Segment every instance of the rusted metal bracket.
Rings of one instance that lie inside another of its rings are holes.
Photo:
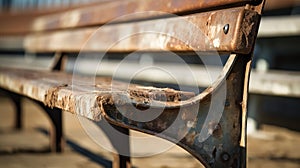
[[[122,103],[108,104],[104,104],[98,103],[102,111],[102,116],[111,123],[126,128],[133,129],[160,137],[176,143],[197,158],[205,167],[246,167],[246,127],[248,87],[249,76],[251,67],[251,61],[253,50],[253,45],[247,54],[241,54],[231,55],[219,79],[202,93],[189,100],[179,102],[160,102],[149,99],[145,100],[141,100],[132,96],[116,100]],[[159,116],[152,121],[142,122],[134,120],[126,116],[132,116],[137,113],[130,107],[133,103],[138,110],[148,110],[147,113],[154,113],[161,112]],[[247,5],[245,9],[256,11],[260,14],[264,3],[264,0],[260,5],[256,6]],[[249,34],[243,34],[248,37],[256,38],[258,24]],[[105,99],[116,101],[113,97],[121,97],[112,95]],[[174,131],[168,131],[169,128]]]
[[[116,105],[104,105],[105,112],[104,116],[109,122],[122,127],[133,129],[150,134],[152,134],[176,143],[194,156],[199,160],[207,167],[246,167],[245,130],[245,121],[248,81],[247,83],[248,73],[250,68],[251,54],[247,55],[233,55],[230,57],[222,75],[216,83],[194,99],[178,104],[167,104],[164,108],[157,104],[153,106],[154,103],[160,102],[150,102],[152,105],[140,104],[135,104],[136,108],[141,110],[149,108],[154,113],[163,110],[159,117],[151,121],[145,122],[140,122],[132,120],[115,111],[129,111],[129,103],[116,107]],[[170,128],[176,131],[165,131]],[[130,103],[135,102],[131,98]],[[223,96],[225,91],[227,96]],[[174,125],[174,123],[179,123]]]

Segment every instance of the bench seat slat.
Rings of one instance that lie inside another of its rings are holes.
[[[59,51],[64,52],[95,51],[105,52],[109,50],[111,52],[130,52],[139,50],[148,51],[159,51],[164,50],[179,51],[213,51],[226,52],[249,53],[254,42],[255,36],[254,36],[259,19],[259,15],[255,12],[246,10],[242,7],[236,7],[236,8],[213,11],[190,15],[180,18],[159,19],[155,20],[131,23],[116,24],[99,27],[84,28],[69,30],[52,32],[40,34],[39,33],[28,36],[25,40],[25,47],[27,51],[36,52],[55,52]],[[224,33],[223,28],[227,23],[229,26],[229,30],[227,34]]]
[[[117,81],[112,81],[111,78],[105,77],[85,77],[76,75],[73,79],[73,75],[61,72],[40,71],[6,68],[0,68],[0,87],[31,98],[44,103],[47,106],[60,108],[83,116],[93,120],[98,120],[101,118],[100,113],[106,111],[100,107],[105,104],[116,105],[121,105],[134,103],[137,105],[141,105],[145,103],[151,103],[151,101],[164,102],[174,102],[180,103],[181,100],[186,100],[196,95],[191,92],[176,91],[176,90],[168,88],[156,88],[132,84],[128,85],[125,83]],[[95,80],[94,85],[90,82],[84,84],[84,81],[92,81]],[[75,80],[80,82],[75,85],[71,81]]]
[[[58,29],[79,27],[95,25],[101,25],[111,21],[116,18],[121,17],[115,22],[126,22],[134,20],[148,19],[158,17],[163,17],[169,13],[176,14],[187,13],[191,13],[194,11],[201,10],[218,6],[221,6],[237,4],[243,5],[247,3],[252,3],[257,1],[255,0],[183,0],[159,0],[161,1],[153,0],[120,0],[122,1],[102,2],[98,3],[91,7],[82,8],[69,11],[57,14],[45,16],[39,18],[34,22],[33,27],[34,31],[38,31],[53,30]],[[122,16],[138,12],[146,12],[149,11],[160,11],[148,13],[144,15],[132,15],[127,17],[123,17]]]
[[[23,48],[23,44],[25,37],[26,36],[4,36],[0,35],[0,50],[22,50]]]

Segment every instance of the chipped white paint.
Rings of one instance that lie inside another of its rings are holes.
[[[213,40],[213,45],[215,48],[219,48],[220,46],[220,39],[218,38]]]
[[[193,121],[187,121],[187,124],[186,124],[188,128],[192,128],[194,126],[195,122]]]
[[[99,107],[98,103],[97,102],[97,95],[94,93],[85,93],[81,94],[74,96],[75,102],[75,113],[77,114],[93,120],[97,120],[101,119],[100,116],[100,110],[95,109],[93,108]]]
[[[210,25],[209,30],[208,36],[211,40],[212,39],[219,36],[217,35],[221,33],[222,33],[223,25],[219,24],[215,25]]]
[[[43,52],[48,51],[80,51],[84,50],[89,51],[107,51],[107,49],[118,51],[146,50],[155,51],[159,50],[188,51],[194,49],[198,51],[214,51],[218,46],[218,49],[227,51],[233,48],[230,40],[224,40],[223,31],[223,23],[219,23],[220,18],[225,14],[231,13],[233,18],[238,18],[240,13],[245,9],[243,8],[237,8],[234,10],[223,10],[215,12],[194,14],[182,17],[175,17],[123,24],[119,24],[105,25],[100,27],[96,26],[89,28],[74,29],[71,31],[60,31],[50,32],[46,34],[41,34],[34,36],[29,36],[25,40],[25,46],[28,51],[37,51],[42,50]],[[67,14],[63,18],[69,17],[71,19],[64,21],[65,23],[70,22],[73,24],[80,21],[80,17],[75,12]],[[228,24],[233,25],[231,29],[234,29],[234,25],[237,26],[236,19],[231,19]],[[232,32],[225,37],[232,39],[233,42],[235,38]],[[207,20],[207,27],[202,23]],[[124,39],[124,34],[126,37],[131,36],[129,38]],[[93,34],[94,30],[98,33]]]

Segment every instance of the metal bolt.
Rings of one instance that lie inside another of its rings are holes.
[[[228,161],[230,159],[230,155],[229,154],[225,152],[226,153],[221,154],[223,155],[221,156],[223,161]]]
[[[223,31],[226,35],[228,33],[229,29],[229,24],[227,24],[223,27]]]

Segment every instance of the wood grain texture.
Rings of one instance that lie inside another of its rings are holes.
[[[283,1],[273,0],[267,0],[265,5],[264,10],[272,10],[281,9],[295,7],[300,5],[300,1],[298,0],[287,0]]]
[[[39,71],[14,69],[4,68],[0,68],[0,87],[31,98],[41,102],[50,107],[55,107],[78,114],[93,120],[99,120],[101,117],[101,113],[105,113],[104,105],[122,105],[127,104],[131,105],[133,103],[137,105],[142,104],[151,104],[151,102],[171,102],[180,104],[180,101],[189,99],[194,96],[195,93],[178,91],[168,88],[156,88],[124,83],[117,81],[112,81],[111,78],[79,76],[60,72]]]
[[[83,8],[96,5],[94,4],[96,3],[90,3],[86,4],[74,5],[68,6],[64,6],[60,7],[56,6],[49,8],[36,9],[34,8],[25,9],[18,11],[1,11],[0,14],[0,24],[1,22],[0,31],[0,35],[24,35],[29,33],[33,31],[33,26],[35,23],[37,18],[50,15],[57,13],[65,12],[73,10],[77,8]]]
[[[276,37],[295,36],[299,36],[300,34],[300,16],[298,15],[293,15],[289,16],[284,16],[268,17],[262,18],[258,34],[258,37]]]
[[[264,72],[254,71],[251,73],[250,82],[250,89],[251,93],[259,94],[276,96],[295,97],[300,97],[300,73],[298,72],[286,71],[281,71],[272,70]]]
[[[184,0],[186,1],[178,0],[148,0],[144,1],[138,0],[115,0],[108,3],[101,2],[92,6],[87,7],[68,11],[46,16],[41,17],[34,21],[33,26],[32,25],[34,31],[40,31],[61,29],[68,28],[81,27],[95,25],[102,25],[112,21],[117,22],[126,22],[134,20],[149,19],[157,17],[164,17],[169,14],[193,13],[198,10],[204,10],[210,8],[214,8],[222,6],[231,5],[244,5],[247,3],[253,3],[258,0]],[[143,13],[145,14],[133,15],[129,15],[135,13]]]
[[[226,52],[249,53],[253,45],[258,25],[259,15],[255,12],[243,9],[243,7],[234,8],[207,12],[180,17],[164,19],[159,19],[147,21],[108,25],[100,27],[94,27],[44,33],[32,34],[25,39],[25,47],[28,51],[35,52],[77,52],[81,51],[122,52],[130,52],[139,50],[150,51],[159,51],[163,50],[174,51],[213,51]],[[227,23],[229,26],[228,34],[224,33],[223,28]]]
[[[6,35],[4,36],[0,35],[0,49],[3,50],[22,50],[24,49],[23,45],[25,37],[26,36],[20,35]]]

